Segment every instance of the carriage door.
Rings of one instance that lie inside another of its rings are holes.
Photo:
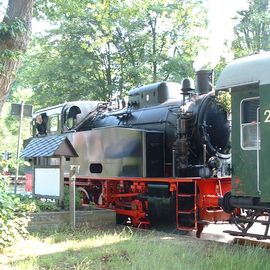
[[[251,179],[252,182],[247,184],[253,186],[256,193],[251,195],[258,195],[261,193],[260,188],[260,156],[259,158],[260,152],[260,114],[259,116],[260,110],[260,97],[253,97],[251,98],[246,98],[241,101],[241,143],[241,147],[243,151],[245,151],[250,158],[247,159],[247,165],[250,161],[250,164],[252,171],[253,179]],[[256,186],[254,187],[255,182]],[[247,171],[249,170],[247,167]]]
[[[260,169],[259,178],[259,182],[261,193],[261,200],[265,202],[270,202],[270,101],[270,86],[266,84],[260,86],[260,109],[261,129],[260,127],[261,135],[261,145],[259,163]]]
[[[260,162],[260,114],[260,108],[259,85],[255,83],[256,84],[245,85],[233,88],[231,89],[232,97],[232,175],[233,179],[232,186],[232,194],[239,196],[251,196],[256,197],[260,196],[260,189],[259,184],[260,180],[259,176],[260,172],[259,160]]]
[[[241,147],[243,151],[247,151],[248,156],[247,164],[251,161],[252,174],[253,176],[252,183],[247,183],[253,186],[256,192],[255,194],[249,194],[258,196],[261,192],[260,187],[260,156],[260,97],[253,97],[251,98],[246,98],[241,101],[241,119],[240,117],[241,125],[241,132],[240,130],[241,138]],[[257,187],[254,187],[255,182]]]

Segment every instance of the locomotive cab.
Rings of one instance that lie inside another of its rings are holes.
[[[61,117],[62,105],[57,105],[59,106],[54,106],[49,108],[45,110],[40,110],[36,112],[33,116],[32,124],[33,128],[32,127],[33,133],[33,137],[38,137],[47,135],[51,135],[60,134],[61,132]]]
[[[33,117],[32,123],[33,137],[40,136],[51,135],[55,135],[60,134],[64,132],[72,132],[79,124],[83,122],[86,117],[94,111],[95,111],[100,101],[78,101],[74,102],[69,102],[55,106],[40,110],[36,111]]]

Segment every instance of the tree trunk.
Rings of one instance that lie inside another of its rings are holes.
[[[2,23],[6,25],[11,28],[20,21],[24,26],[21,32],[20,29],[14,28],[14,33],[8,32],[2,32],[4,30],[0,30],[0,60],[1,60],[0,67],[0,113],[1,113],[3,105],[7,97],[12,84],[15,78],[15,75],[19,67],[21,58],[20,55],[25,52],[28,44],[31,32],[32,11],[33,5],[33,0],[9,0],[8,5],[7,11],[3,20]],[[11,53],[16,53],[11,57],[5,57],[2,55],[6,52]]]

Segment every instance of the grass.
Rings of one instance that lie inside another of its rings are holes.
[[[92,229],[80,229],[75,232],[67,230],[54,232],[48,231],[38,235],[31,235],[28,240],[23,240],[11,247],[5,249],[3,254],[0,254],[0,269],[23,269],[28,270],[35,269],[47,269],[51,270],[70,269],[82,270],[91,269],[111,270],[116,269],[132,269],[141,270],[166,269],[189,270],[234,269],[257,270],[270,269],[270,261],[269,250],[253,247],[226,244],[208,241],[198,240],[185,236],[181,236],[149,231],[132,231],[129,229],[120,227],[120,231],[103,231]]]

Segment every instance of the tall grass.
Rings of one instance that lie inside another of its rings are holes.
[[[133,269],[140,270],[166,269],[189,270],[234,269],[257,270],[270,269],[270,260],[269,251],[264,249],[253,247],[243,246],[198,240],[183,236],[171,235],[166,235],[162,233],[142,231],[144,232],[133,232],[130,230],[125,229],[119,232],[87,230],[56,232],[50,235],[44,234],[35,237],[25,242],[25,251],[31,247],[26,244],[34,241],[37,245],[40,244],[40,250],[39,255],[31,253],[24,257],[19,254],[16,258],[16,246],[6,250],[6,252],[14,252],[14,258],[8,265],[9,269],[48,269],[52,270],[69,269],[83,270],[88,269],[100,269],[104,270],[115,269]]]

